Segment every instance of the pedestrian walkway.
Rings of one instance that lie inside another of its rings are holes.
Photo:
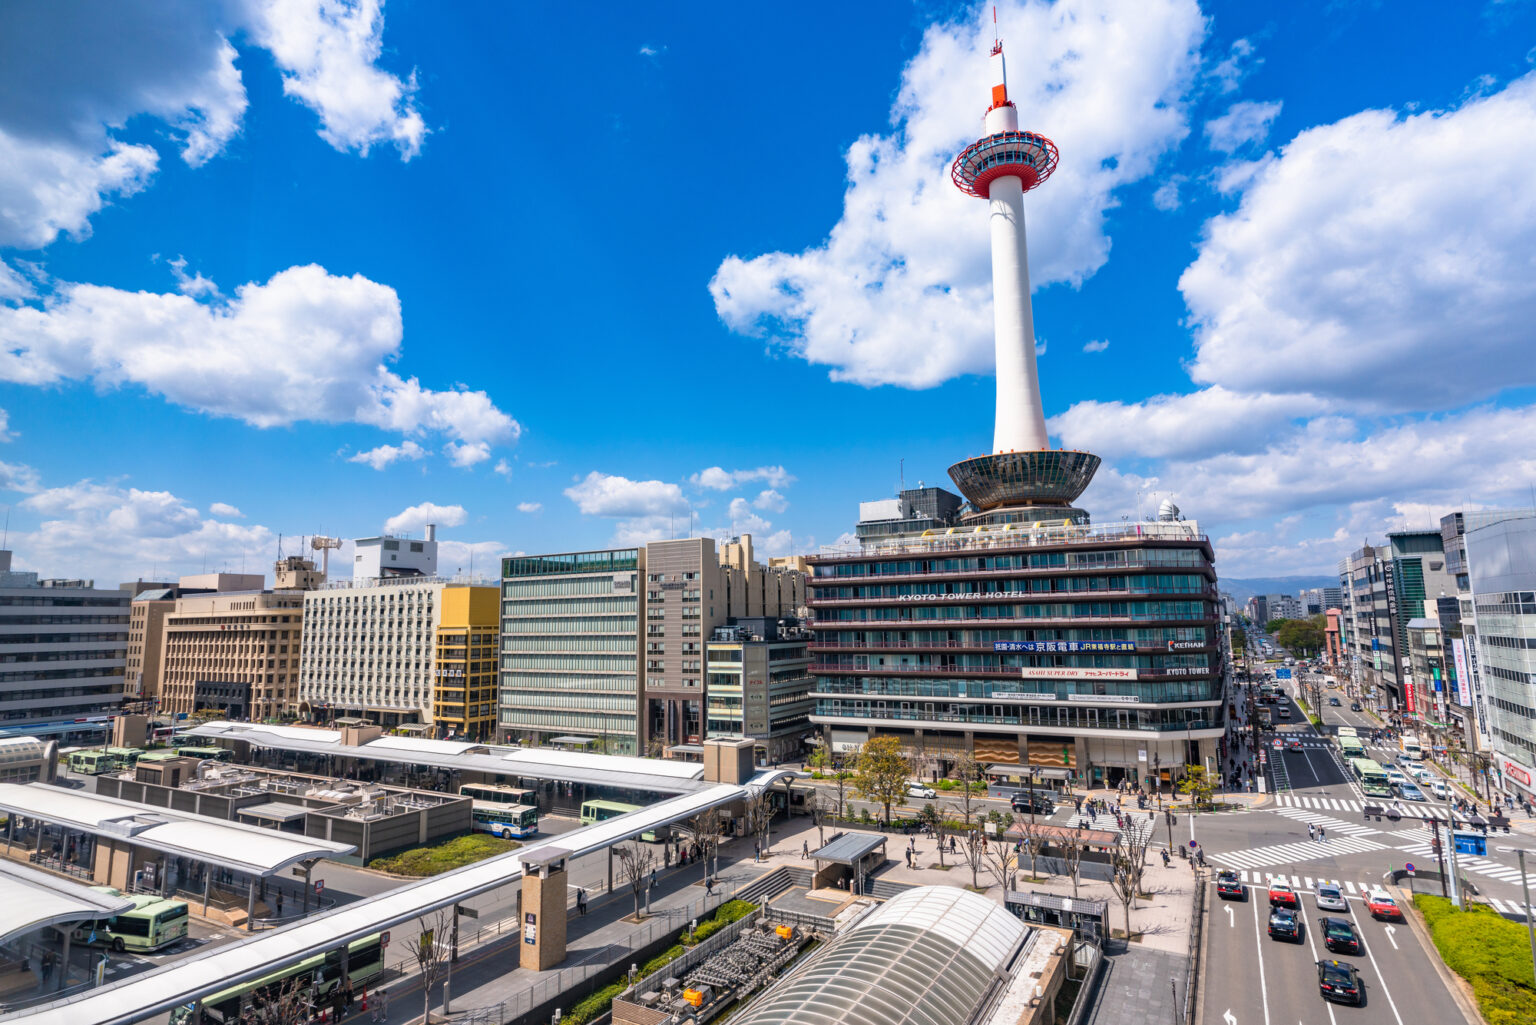
[[[1071,813],[1061,824],[1081,828],[1086,822],[1086,828],[1119,834],[1128,834],[1132,840],[1139,843],[1148,842],[1156,846],[1156,835],[1149,837],[1149,833],[1155,833],[1158,817],[1154,814],[1150,820],[1146,811],[1133,811],[1128,814],[1122,812],[1121,820],[1125,825],[1125,829],[1117,822],[1114,813],[1102,813],[1092,816],[1081,813]]]
[[[1255,868],[1271,865],[1281,865],[1385,849],[1388,845],[1377,841],[1357,836],[1329,836],[1323,840],[1298,841],[1284,844],[1207,854],[1207,860],[1233,868]]]
[[[1497,898],[1483,898],[1486,903],[1502,916],[1523,923],[1527,918],[1524,905],[1519,902],[1502,900]]]
[[[1337,811],[1363,814],[1364,802],[1360,800],[1307,796],[1290,792],[1274,795],[1278,806],[1309,809],[1321,811]],[[1449,822],[1453,815],[1447,807],[1425,803],[1382,800],[1369,802],[1378,807],[1389,808],[1404,818]],[[1466,815],[1455,815],[1456,822],[1466,823]]]
[[[1505,865],[1493,860],[1465,854],[1456,854],[1455,858],[1457,866],[1461,869],[1518,885],[1521,881],[1521,873],[1517,867]],[[1434,860],[1436,856],[1432,844],[1422,843],[1399,845],[1398,849],[1430,861]]]
[[[1312,894],[1318,886],[1329,885],[1336,887],[1348,898],[1362,898],[1374,889],[1379,888],[1379,883],[1374,884],[1363,881],[1355,881],[1290,874],[1261,873],[1257,871],[1242,870],[1237,873],[1241,882],[1248,885],[1266,888],[1272,884],[1290,885],[1297,893]]]
[[[1380,834],[1384,831],[1372,827],[1349,822],[1316,812],[1309,811],[1294,807],[1282,807],[1274,810],[1275,814],[1321,827],[1331,833],[1335,832],[1345,835],[1365,837]]]

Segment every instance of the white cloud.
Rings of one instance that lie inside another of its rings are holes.
[[[433,391],[386,368],[398,356],[404,330],[396,291],[358,275],[341,278],[311,264],[281,271],[265,283],[242,284],[228,300],[202,304],[185,295],[135,292],[87,284],[62,283],[38,306],[0,307],[0,380],[44,386],[66,380],[90,380],[100,387],[137,385],[191,409],[268,428],[303,421],[362,423],[404,433],[438,431],[468,445],[515,441],[522,429],[481,391]]]
[[[0,490],[13,491],[30,494],[39,490],[41,486],[40,476],[34,468],[27,465],[0,461]]]
[[[509,478],[512,476],[512,465],[504,458],[498,460],[493,470],[496,474]]]
[[[1372,109],[1301,133],[1276,157],[1253,165],[1236,210],[1210,220],[1198,256],[1179,281],[1196,330],[1197,355],[1190,370],[1196,381],[1238,391],[1311,393],[1370,410],[1449,409],[1512,388],[1536,384],[1536,361],[1530,358],[1530,324],[1536,321],[1536,279],[1529,254],[1536,251],[1536,189],[1531,188],[1531,168],[1536,165],[1536,74],[1529,74],[1496,93],[1471,97],[1459,109],[1403,115]]]
[[[1207,75],[1215,84],[1218,91],[1222,93],[1229,93],[1236,90],[1247,75],[1259,65],[1263,63],[1263,58],[1254,56],[1256,48],[1248,38],[1239,38],[1231,44],[1227,56],[1210,68]]]
[[[258,43],[269,50],[283,73],[284,90],[320,115],[320,136],[338,150],[354,149],[366,154],[374,144],[393,143],[406,161],[418,154],[428,130],[413,101],[417,85],[414,71],[405,81],[375,66],[383,50],[383,0],[251,0],[251,28]]]
[[[516,507],[519,512],[527,514],[533,514],[542,511],[542,504],[538,502],[528,501],[518,503]]]
[[[231,0],[223,4],[194,0],[161,0],[151,4],[113,4],[106,13],[96,7],[48,3],[11,5],[0,41],[0,246],[42,248],[64,231],[78,237],[89,233],[89,220],[112,195],[127,196],[143,188],[158,169],[158,154],[150,144],[127,145],[113,134],[135,118],[152,118],[164,125],[187,165],[196,167],[221,154],[240,130],[248,103],[232,39],[240,38],[268,49],[284,75],[284,91],[320,114],[320,135],[338,149],[367,151],[374,143],[393,142],[407,160],[418,152],[427,129],[413,102],[414,75],[405,81],[376,67],[382,52],[383,15],[380,0]]]
[[[565,495],[575,502],[583,514],[607,517],[664,517],[686,511],[688,507],[680,486],[658,480],[636,481],[617,475],[609,475],[593,471],[578,483],[564,490]]]
[[[775,513],[782,513],[788,508],[788,502],[782,494],[772,488],[760,492],[753,503],[756,508]]]
[[[1282,105],[1280,101],[1269,102],[1241,101],[1232,105],[1225,114],[1206,123],[1204,130],[1207,143],[1211,149],[1224,153],[1231,153],[1246,145],[1262,142],[1268,135],[1271,126],[1280,113]]]
[[[1098,353],[1107,350],[1110,344],[1108,340],[1091,340],[1083,345],[1083,351],[1086,353]]]
[[[403,532],[422,532],[427,524],[449,527],[458,527],[467,521],[467,512],[462,505],[438,505],[429,501],[405,509],[385,521],[384,528],[385,533],[396,534]]]
[[[198,298],[212,298],[220,295],[216,283],[202,275],[200,271],[188,276],[185,271],[188,261],[179,255],[176,259],[168,261],[179,290],[182,294]]]
[[[1221,452],[1258,452],[1295,419],[1321,412],[1324,405],[1308,396],[1248,395],[1217,387],[1180,395],[1158,395],[1136,403],[1089,400],[1078,403],[1049,420],[1052,432],[1058,434],[1065,447],[1090,451],[1107,458],[1130,456],[1164,458],[1195,457]]]
[[[774,488],[786,487],[794,482],[795,477],[787,472],[781,464],[748,469],[726,470],[718,466],[711,467],[690,476],[688,481],[697,487],[713,490],[728,490],[748,482],[761,481]]]
[[[1162,180],[1152,196],[1152,201],[1155,208],[1165,212],[1169,212],[1177,209],[1181,206],[1180,190],[1187,180],[1186,176],[1177,174],[1171,174]]]
[[[731,533],[737,535],[745,533],[761,534],[771,529],[772,523],[754,512],[751,505],[743,498],[738,497],[731,500],[728,509],[728,513],[731,523]]]
[[[398,460],[418,460],[426,456],[426,450],[415,442],[407,440],[398,446],[386,444],[349,456],[348,462],[366,464],[376,470],[382,470]]]
[[[438,561],[439,573],[446,576],[470,577],[476,580],[500,579],[500,559],[517,553],[510,552],[504,544],[498,541],[461,542],[456,541],[438,541]]]
[[[35,297],[36,293],[35,286],[14,269],[4,262],[0,260],[0,301],[18,301]]]
[[[850,146],[843,215],[823,242],[802,252],[725,258],[710,285],[719,316],[736,332],[770,337],[810,363],[829,365],[834,380],[929,387],[960,374],[992,370],[991,288],[985,205],[961,194],[949,180],[950,162],[978,134],[988,95],[986,55],[993,24],[978,11],[972,19],[930,26],[919,52],[904,68],[888,134],[862,136]],[[1008,54],[1013,67],[1011,95],[1020,107],[1024,127],[1050,135],[1060,146],[1062,161],[1053,179],[1029,200],[1031,267],[1035,286],[1081,283],[1107,261],[1110,244],[1105,221],[1119,187],[1146,177],[1188,132],[1185,98],[1195,76],[1206,23],[1193,0],[1153,0],[1128,6],[1103,0],[1063,0],[1057,4],[1005,2],[998,12],[1008,38],[1022,41]]]
[[[236,506],[221,502],[215,502],[210,505],[209,509],[210,515],[230,518],[243,518],[243,514]]]
[[[450,442],[444,446],[444,453],[449,459],[452,465],[463,468],[469,468],[490,458],[490,448],[488,443],[481,441],[460,443]]]
[[[0,408],[0,442],[8,442],[14,440],[17,435],[9,430],[9,412]]]
[[[277,535],[265,526],[235,524],[201,516],[194,506],[170,492],[144,490],[84,480],[72,485],[42,490],[20,503],[20,514],[40,517],[33,529],[12,529],[12,543],[19,565],[52,576],[92,578],[107,587],[116,581],[218,569],[261,573],[267,568]]]

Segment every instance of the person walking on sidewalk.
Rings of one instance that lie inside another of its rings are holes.
[[[806,860],[809,855],[808,840],[803,840],[802,845],[802,849],[801,860]]]

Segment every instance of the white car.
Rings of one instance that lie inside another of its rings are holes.
[[[909,797],[931,800],[937,798],[937,792],[932,788],[922,784],[912,783],[907,786],[906,796]]]
[[[1395,768],[1387,768],[1385,771],[1389,783],[1396,787],[1409,782],[1406,776],[1399,770]]]
[[[1409,774],[1413,779],[1421,784],[1431,785],[1435,782],[1437,777],[1431,770],[1421,767],[1409,769]]]
[[[1318,908],[1322,910],[1348,911],[1348,902],[1338,886],[1330,884],[1320,884],[1316,892],[1316,903]]]
[[[1430,783],[1430,788],[1435,797],[1442,800],[1449,800],[1452,795],[1452,790],[1446,781],[1437,779]]]

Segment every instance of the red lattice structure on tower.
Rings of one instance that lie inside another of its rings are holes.
[[[1044,136],[1024,131],[1006,131],[984,137],[966,148],[953,162],[951,172],[952,180],[961,191],[977,198],[988,198],[990,184],[997,178],[1011,176],[1019,177],[1024,192],[1028,192],[1046,181],[1055,170],[1059,159],[1059,152],[1054,142]]]

